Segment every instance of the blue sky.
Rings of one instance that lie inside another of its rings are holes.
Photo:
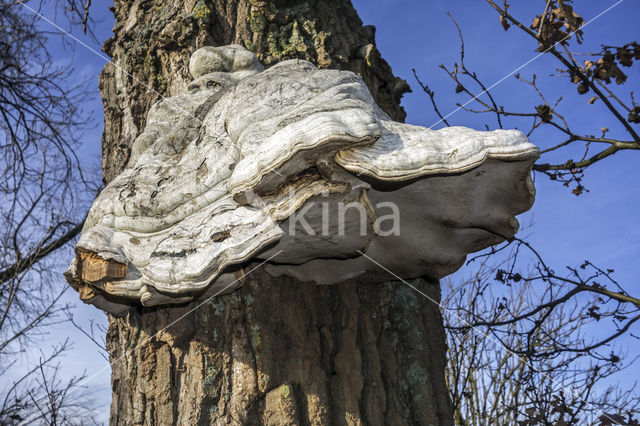
[[[439,120],[413,77],[410,69],[415,68],[422,81],[434,88],[442,111],[446,114],[456,109],[455,103],[467,101],[466,97],[454,94],[452,80],[437,66],[444,64],[450,67],[459,57],[459,43],[456,29],[446,15],[449,11],[461,26],[465,40],[465,64],[477,72],[487,85],[493,84],[536,56],[535,43],[513,28],[506,32],[502,29],[495,13],[486,3],[479,1],[431,1],[355,0],[354,4],[364,22],[377,26],[377,44],[383,56],[392,66],[394,73],[406,79],[415,91],[403,98],[408,123],[430,126]],[[640,229],[634,221],[640,202],[640,188],[637,184],[640,152],[620,152],[589,169],[584,182],[590,192],[577,197],[563,186],[540,175],[536,176],[537,198],[533,209],[519,218],[522,225],[532,222],[536,225],[526,230],[536,244],[555,265],[577,264],[586,258],[616,270],[616,275],[630,290],[640,291],[636,277],[640,271],[637,260],[640,254]],[[587,105],[588,94],[582,97],[572,95],[575,88],[564,79],[547,77],[558,65],[544,56],[526,66],[519,74],[527,78],[536,73],[545,93],[565,95],[560,108],[575,128],[587,133],[599,134],[602,124],[611,129],[610,135],[615,135],[617,128],[604,110],[597,105]],[[640,30],[634,22],[640,12],[640,3],[627,0],[591,23],[584,29],[585,51],[601,40],[613,45],[639,39]],[[540,103],[529,88],[511,76],[491,91],[502,105],[523,109]],[[449,118],[450,123],[482,129],[486,123],[491,129],[497,126],[494,117],[458,111]],[[586,2],[576,3],[576,8],[588,22],[616,1]],[[531,16],[539,2],[512,1],[512,12],[517,16]],[[544,149],[560,139],[555,132],[540,132],[533,135],[531,141]],[[629,77],[628,88],[636,88],[640,79],[639,67],[625,69]],[[565,151],[551,160],[576,158],[576,152]],[[521,123],[511,121],[506,125],[525,127]]]
[[[422,80],[434,89],[442,111],[448,113],[456,109],[455,103],[467,101],[465,97],[454,94],[452,81],[438,67],[441,63],[450,66],[459,59],[459,44],[457,31],[445,13],[451,12],[462,28],[465,40],[467,66],[474,69],[487,85],[497,82],[536,55],[534,42],[513,28],[505,33],[498,21],[496,13],[482,0],[353,0],[354,4],[364,23],[377,26],[377,45],[383,56],[391,65],[395,74],[407,80],[414,91],[403,98],[408,123],[430,126],[438,120],[413,77],[410,69],[415,68]],[[640,230],[636,223],[640,203],[639,168],[640,152],[622,152],[589,169],[584,184],[590,191],[577,198],[566,188],[541,176],[536,178],[537,200],[533,209],[519,218],[522,224],[535,223],[525,233],[557,270],[566,265],[578,265],[586,258],[604,267],[616,269],[616,278],[633,294],[640,294],[639,274]],[[614,45],[640,39],[637,18],[640,14],[640,1],[625,0],[610,11],[595,20],[584,29],[585,51],[602,41]],[[77,45],[73,58],[53,38],[55,51],[62,61],[73,60],[79,78],[86,78],[92,90],[84,108],[95,111],[96,130],[86,135],[83,156],[99,161],[102,111],[98,90],[97,76],[104,64],[103,60],[85,47]],[[57,328],[46,340],[46,345],[68,335],[76,342],[75,350],[64,359],[63,368],[68,372],[86,371],[90,377],[108,364],[97,355],[93,345],[76,332],[67,328]],[[584,129],[584,133],[599,134],[602,124],[610,128],[612,137],[619,131],[599,105],[586,105],[587,97],[574,96],[572,91],[561,104],[576,129]],[[545,91],[556,96],[576,89],[563,78],[546,78],[557,64],[541,56],[519,72],[524,78],[537,74]],[[510,76],[492,91],[501,104],[523,108],[541,103],[532,101],[534,93]],[[91,12],[98,22],[96,34],[102,43],[110,35],[113,19],[107,8],[109,2],[94,2]],[[497,126],[492,117],[475,115],[461,111],[450,116],[450,123],[481,129],[487,124],[491,129]],[[100,393],[96,396],[105,402],[103,420],[107,419],[110,394],[108,368],[86,384]],[[576,2],[576,8],[588,22],[617,1],[583,1]],[[512,0],[512,14],[529,18],[543,5],[544,1]],[[74,293],[69,291],[68,298],[77,305],[76,316],[81,322],[96,318],[104,320],[103,314],[78,302]],[[558,137],[552,131],[535,134],[531,141],[542,147],[550,146]],[[629,76],[628,88],[638,87],[640,66],[625,70]],[[77,37],[99,52],[100,44],[77,32]],[[565,152],[563,159],[573,157],[575,153]],[[463,270],[454,276],[463,276],[467,271]],[[522,126],[517,121],[511,126]]]

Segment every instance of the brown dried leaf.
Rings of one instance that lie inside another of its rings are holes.
[[[584,191],[584,187],[581,185],[577,185],[572,191],[573,194],[577,196],[581,195]]]
[[[617,59],[620,64],[624,66],[629,67],[632,65],[634,56],[632,50],[627,47],[628,46],[624,46],[622,47],[617,49],[616,56]]]
[[[622,84],[626,81],[627,77],[618,66],[616,62],[615,57],[610,51],[605,51],[604,55],[597,61],[595,71],[595,77],[609,84],[611,83],[611,78],[614,78],[618,85]]]
[[[572,6],[565,4],[562,0],[558,0],[559,6],[559,13],[564,19],[568,28],[572,31],[578,32],[580,27],[582,27],[584,20],[578,14],[574,12]],[[580,40],[577,41],[580,43]]]
[[[537,15],[533,20],[532,25],[531,23],[530,29],[535,30],[537,30],[540,25],[541,16],[539,15]]]
[[[543,122],[548,123],[552,121],[553,117],[552,112],[553,114],[553,110],[547,105],[543,104],[536,106],[536,111],[538,116],[540,117]]]
[[[582,81],[578,84],[577,89],[578,93],[582,95],[582,94],[586,94],[589,90],[589,86],[587,82],[583,81]]]

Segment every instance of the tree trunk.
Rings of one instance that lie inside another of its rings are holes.
[[[259,267],[245,278],[247,283],[235,293],[179,307],[131,310],[125,318],[111,318],[107,340],[111,355],[113,398],[111,412],[111,424],[393,424],[452,425],[452,415],[444,380],[446,346],[443,325],[438,306],[402,282],[371,284],[363,280],[322,287],[288,278],[273,278]],[[113,59],[100,76],[105,112],[105,131],[103,137],[103,170],[106,183],[124,168],[134,139],[142,131],[148,108],[161,97],[174,95],[185,88],[190,79],[187,65],[191,52],[204,45],[240,44],[254,51],[266,66],[294,57],[310,60],[322,67],[350,69],[363,77],[380,106],[396,120],[403,120],[405,115],[398,102],[409,86],[395,77],[374,46],[374,28],[363,26],[349,0],[302,1],[212,0],[207,1],[147,0],[116,0],[114,36],[103,48]],[[434,300],[440,300],[439,284],[420,279],[411,283]]]
[[[329,287],[287,279],[274,279],[259,269],[248,276],[247,284],[233,294],[213,299],[186,315],[197,304],[179,308],[162,308],[152,312],[133,313],[123,320],[112,319],[108,336],[113,372],[112,423],[117,424],[310,424],[316,425],[403,424],[436,425],[452,423],[444,382],[444,334],[438,309],[408,286],[395,282],[378,285],[351,282]],[[421,279],[411,283],[437,300],[440,288]],[[154,339],[146,340],[165,327]],[[142,343],[136,351],[130,350]]]

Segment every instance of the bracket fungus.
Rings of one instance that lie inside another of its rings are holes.
[[[182,303],[198,298],[230,292],[242,284],[243,268],[251,261],[267,261],[266,271],[275,276],[286,275],[320,284],[332,284],[363,275],[372,281],[427,276],[438,279],[460,268],[467,254],[488,247],[514,235],[519,225],[514,216],[531,208],[535,193],[529,172],[539,152],[522,133],[513,130],[477,131],[457,126],[436,130],[394,122],[376,104],[362,79],[348,71],[320,70],[307,61],[287,60],[264,71],[253,53],[234,45],[202,48],[193,54],[188,68],[195,79],[182,94],[161,100],[150,109],[145,129],[135,140],[127,168],[109,183],[93,203],[66,277],[82,299],[118,316],[134,303],[146,306]]]

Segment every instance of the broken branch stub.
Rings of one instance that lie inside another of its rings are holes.
[[[185,93],[159,101],[150,110],[145,128],[135,141],[127,168],[94,200],[66,277],[84,300],[118,316],[138,302],[145,306],[184,303],[199,297],[228,293],[242,284],[243,268],[250,261],[268,260],[266,270],[274,276],[286,274],[303,281],[332,284],[366,274],[370,281],[394,279],[376,263],[407,279],[420,276],[443,277],[460,267],[468,254],[512,237],[519,226],[514,216],[531,208],[535,192],[529,173],[539,151],[521,132],[506,130],[482,132],[456,126],[436,131],[392,121],[375,103],[364,82],[350,71],[320,70],[307,61],[289,60],[264,70],[253,54],[240,46],[204,47],[193,54],[189,69],[195,78]]]

